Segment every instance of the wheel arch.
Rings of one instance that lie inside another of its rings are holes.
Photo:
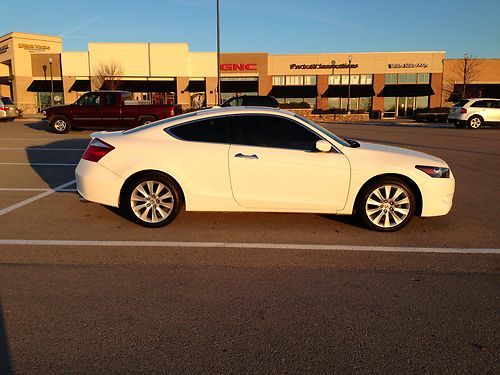
[[[119,201],[119,205],[122,206],[123,195],[125,188],[133,179],[146,175],[153,174],[157,174],[162,175],[172,180],[176,185],[180,192],[181,198],[182,203],[185,203],[185,195],[183,190],[181,186],[177,180],[172,176],[167,173],[158,170],[152,169],[148,169],[146,170],[142,170],[134,173],[127,178],[122,185],[120,192]]]
[[[401,174],[395,173],[388,173],[375,176],[366,181],[361,187],[358,191],[354,203],[354,207],[357,207],[362,194],[366,187],[376,181],[385,179],[386,178],[393,178],[398,179],[407,184],[412,190],[415,195],[416,205],[415,216],[421,216],[422,212],[423,205],[423,201],[422,194],[418,186],[412,179],[407,176]]]

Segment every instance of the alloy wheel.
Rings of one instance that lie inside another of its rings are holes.
[[[59,132],[63,132],[65,131],[67,127],[67,123],[63,120],[59,119],[54,122],[54,129],[58,131]]]
[[[470,127],[476,129],[480,127],[481,125],[481,119],[477,117],[475,117],[470,120]]]
[[[375,226],[386,229],[393,228],[404,222],[410,213],[411,205],[410,197],[408,192],[400,186],[392,184],[385,184],[378,187],[370,193],[366,201],[365,208],[366,216]]]
[[[150,180],[142,182],[135,187],[130,197],[130,205],[133,212],[139,219],[147,223],[158,223],[164,221],[169,217],[173,210],[175,202],[174,197],[171,190],[164,184],[162,182]]]

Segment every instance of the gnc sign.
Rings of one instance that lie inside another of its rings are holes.
[[[247,64],[241,63],[243,64],[221,64],[220,66],[220,70],[223,71],[256,71],[257,69],[257,64]]]

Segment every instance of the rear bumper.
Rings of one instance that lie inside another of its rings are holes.
[[[452,207],[455,188],[455,180],[452,174],[449,178],[431,178],[421,189],[423,203],[422,204],[422,212],[421,216],[424,217],[440,216],[448,214]]]
[[[108,169],[97,163],[81,159],[76,169],[75,174],[77,189],[80,194],[86,200],[118,208],[119,204],[120,192],[124,182],[124,180]]]
[[[17,112],[9,111],[2,111],[4,110],[0,111],[0,120],[12,120],[17,118],[18,117]]]

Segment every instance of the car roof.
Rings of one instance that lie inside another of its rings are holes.
[[[461,99],[464,100],[474,101],[481,100],[500,100],[500,99],[496,98],[469,98],[465,99]]]
[[[195,113],[199,115],[225,114],[251,113],[274,114],[282,114],[294,116],[297,115],[293,112],[278,108],[263,106],[234,106],[224,107],[214,106],[214,107],[197,111]]]

